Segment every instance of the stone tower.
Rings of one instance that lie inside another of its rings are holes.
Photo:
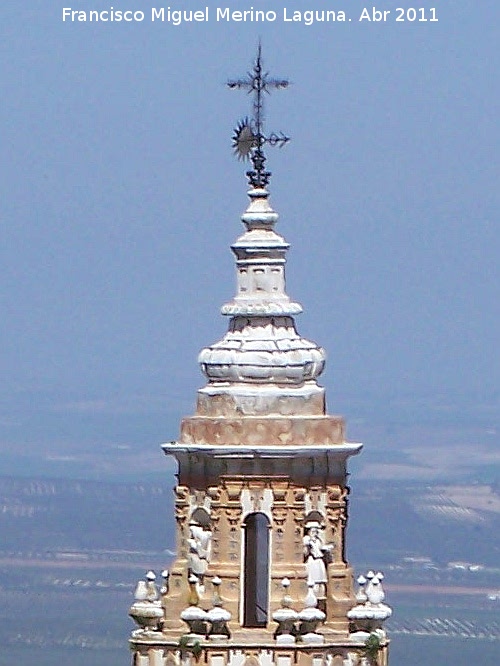
[[[236,259],[237,287],[235,298],[221,308],[230,321],[224,338],[200,351],[199,362],[208,383],[198,391],[195,415],[182,419],[179,440],[163,445],[164,452],[178,460],[175,512],[177,527],[177,556],[158,591],[152,571],[138,585],[130,613],[138,625],[130,640],[133,666],[193,666],[197,661],[210,666],[352,666],[364,664],[387,665],[388,640],[381,624],[390,614],[381,585],[382,575],[371,572],[360,579],[356,594],[353,588],[353,573],[346,558],[345,533],[347,518],[347,460],[363,446],[346,442],[344,419],[326,414],[325,390],[316,383],[325,366],[325,350],[298,334],[294,318],[303,308],[288,297],[285,287],[285,261],[289,244],[274,230],[279,217],[270,205],[267,185],[270,173],[263,171],[263,135],[259,121],[249,150],[254,168],[250,173],[249,205],[242,216],[244,232],[231,247]],[[253,70],[260,75],[260,54]]]

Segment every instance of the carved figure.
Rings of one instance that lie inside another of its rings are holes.
[[[211,553],[212,532],[196,523],[190,523],[190,536],[187,541],[189,546],[188,567],[188,575],[194,574],[198,579],[200,585],[203,585],[203,580],[210,561]]]
[[[308,577],[308,584],[314,584],[314,591],[319,598],[326,597],[326,586],[328,579],[326,565],[327,560],[333,547],[331,544],[324,544],[320,534],[320,523],[313,521],[306,524],[306,534],[303,539],[304,553],[304,559],[306,566]]]

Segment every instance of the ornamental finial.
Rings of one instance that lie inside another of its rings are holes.
[[[269,73],[263,71],[263,66],[261,54],[261,44],[259,43],[257,55],[252,71],[247,73],[245,78],[228,81],[227,86],[232,89],[244,89],[253,94],[253,114],[252,118],[246,117],[240,121],[235,129],[232,137],[234,153],[239,160],[251,160],[254,168],[246,173],[251,187],[258,188],[266,188],[272,172],[266,171],[265,166],[266,159],[263,148],[266,143],[272,146],[277,145],[281,147],[291,139],[281,132],[266,135],[263,128],[264,114],[264,106],[263,93],[270,94],[270,88],[281,89],[288,87],[289,81],[285,79],[270,78]]]

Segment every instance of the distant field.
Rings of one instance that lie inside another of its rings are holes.
[[[35,665],[40,666],[54,666],[54,664],[61,664],[75,666],[129,666],[131,661],[127,646],[120,649],[108,649],[101,651],[97,651],[84,648],[42,648],[30,646],[4,646],[0,652],[0,666],[11,666],[15,664],[21,666]]]
[[[391,642],[390,653],[390,666],[499,666],[500,641],[478,640],[436,637],[404,636],[395,636]]]
[[[0,666],[22,665],[53,666],[55,661],[80,666],[121,666],[129,663],[126,641],[133,624],[127,616],[135,583],[150,566],[158,571],[169,563],[174,546],[173,499],[169,482],[114,483],[93,481],[0,477],[0,644]],[[421,666],[424,653],[426,666],[498,666],[500,650],[500,602],[488,601],[487,592],[500,590],[500,522],[498,485],[407,481],[383,483],[358,479],[351,494],[348,539],[348,557],[358,573],[371,568],[384,570],[388,603],[395,608],[387,627],[392,628],[392,666]]]

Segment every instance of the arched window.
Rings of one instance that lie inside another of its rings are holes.
[[[269,530],[270,524],[266,515],[262,513],[252,513],[247,516],[244,525],[245,534],[244,545],[244,619],[243,623],[245,627],[266,627],[268,620],[269,588]]]

